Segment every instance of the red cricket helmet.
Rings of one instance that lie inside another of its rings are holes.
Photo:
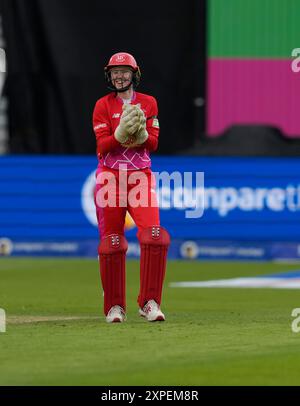
[[[139,67],[135,59],[131,54],[124,52],[120,52],[111,56],[110,60],[104,69],[105,74],[105,78],[108,83],[108,88],[115,91],[117,90],[114,86],[111,81],[110,70],[112,67],[121,66],[127,66],[131,68],[133,72],[132,82],[125,88],[121,90],[122,92],[128,90],[132,83],[134,88],[136,88],[140,82],[141,74]],[[120,90],[117,91],[120,92]]]
[[[119,53],[114,54],[110,59],[108,64],[106,65],[105,70],[109,70],[111,68],[115,66],[127,66],[132,67],[133,71],[137,71],[139,68],[134,57],[131,54],[123,52],[119,52]]]

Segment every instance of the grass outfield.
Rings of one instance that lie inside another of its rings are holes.
[[[298,290],[249,289],[202,289],[192,288],[184,289],[167,287],[169,282],[188,280],[204,280],[244,276],[254,276],[297,269],[298,265],[278,265],[266,263],[237,263],[169,261],[162,308],[167,318],[166,323],[149,323],[138,316],[136,300],[139,278],[137,261],[128,261],[127,274],[127,287],[128,317],[126,323],[109,325],[104,321],[97,262],[93,260],[67,259],[0,259],[0,307],[6,310],[8,321],[6,333],[0,333],[0,385],[221,385],[300,385],[300,335],[291,331],[291,310],[300,306],[300,295]]]

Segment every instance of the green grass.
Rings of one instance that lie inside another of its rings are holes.
[[[127,301],[128,307],[126,323],[109,325],[105,323],[102,311],[102,296],[97,262],[93,260],[31,259],[0,259],[0,308],[5,309],[9,321],[6,333],[0,333],[0,385],[216,385],[300,385],[300,354],[299,349],[300,335],[291,331],[291,310],[300,306],[300,296],[298,290],[248,289],[184,289],[167,287],[169,282],[188,280],[201,280],[260,275],[297,269],[295,265],[278,265],[267,263],[237,263],[169,261],[162,308],[167,318],[166,323],[149,323],[138,316],[136,300],[139,280],[138,261],[128,261],[127,274]],[[35,321],[36,316],[50,316],[63,318],[55,321]],[[68,316],[79,316],[79,320],[62,320]]]

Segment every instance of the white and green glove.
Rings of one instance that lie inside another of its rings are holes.
[[[139,126],[137,131],[135,134],[136,141],[134,142],[138,145],[140,145],[142,144],[146,141],[149,136],[149,135],[146,129],[146,119],[143,111],[139,108],[138,107],[139,111],[138,110],[139,118]]]
[[[140,125],[140,121],[138,109],[136,105],[124,104],[123,107],[123,112],[121,116],[119,124],[115,131],[114,136],[118,142],[119,141],[122,144],[126,143],[138,130]]]

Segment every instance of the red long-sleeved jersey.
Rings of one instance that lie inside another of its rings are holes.
[[[119,123],[123,110],[122,111],[123,100],[114,93],[110,93],[98,100],[95,106],[93,116],[93,126],[96,137],[97,145],[97,154],[100,167],[105,166],[115,169],[126,166],[127,170],[135,170],[150,167],[151,165],[150,152],[155,151],[158,145],[159,125],[157,117],[158,113],[158,109],[156,99],[152,96],[136,92],[134,92],[133,98],[130,104],[139,104],[145,115],[146,119],[146,126],[149,136],[145,143],[138,147],[130,148],[123,147],[115,138],[113,135]]]

